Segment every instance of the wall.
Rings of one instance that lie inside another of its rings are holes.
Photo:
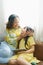
[[[42,41],[43,41],[43,0],[40,0],[40,1],[39,5],[40,4],[39,8],[40,6],[39,11],[39,33],[38,31],[39,35],[39,40]]]
[[[0,0],[0,42],[2,40],[5,34],[4,32],[5,30],[5,26],[4,19],[4,15],[3,4],[3,0]]]
[[[39,0],[3,0],[3,5],[4,3],[3,7],[4,6],[5,20],[7,23],[7,20],[9,16],[9,15],[13,14],[17,14],[20,18],[20,22],[21,21],[20,23],[22,27],[23,26],[27,25],[33,27],[38,27],[38,22],[39,18],[38,20],[39,15],[38,17],[39,4]],[[21,22],[22,22],[23,23],[21,23]]]
[[[37,37],[38,33],[39,27],[39,2],[40,4],[39,0],[3,0],[4,10],[5,18],[5,22],[7,22],[9,15],[13,14],[17,14],[20,18],[20,24],[23,28],[25,26],[29,26],[33,28],[34,28],[35,32],[35,38],[38,39],[38,35]]]
[[[20,24],[22,27],[24,26],[27,25],[31,27],[34,28],[35,31],[35,37],[36,37],[36,40],[38,39],[38,40],[43,41],[43,0],[0,0],[0,41],[4,37],[5,33],[4,32],[5,31],[5,23],[8,21],[8,18],[10,14],[17,14],[20,17],[20,21],[21,21]],[[22,22],[22,23],[21,22]],[[3,33],[4,33],[4,34]]]

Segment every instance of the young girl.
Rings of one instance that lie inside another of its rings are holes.
[[[28,27],[23,28],[25,29],[25,34],[23,38],[19,40],[19,43],[18,43],[19,44],[18,47],[19,49],[27,49],[27,51],[22,51],[22,52],[19,52],[17,53],[18,54],[12,57],[11,60],[9,61],[10,64],[15,64],[17,63],[21,65],[31,65],[32,64],[33,65],[33,64],[36,65],[36,63],[38,63],[40,61],[36,59],[35,57],[33,57],[33,52],[34,52],[34,45],[35,45],[35,42],[33,37],[34,30]],[[16,61],[14,62],[14,61]],[[29,63],[29,62],[31,62]],[[30,63],[32,63],[30,64]],[[23,34],[22,35],[23,35]]]

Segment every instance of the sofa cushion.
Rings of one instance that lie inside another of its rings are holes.
[[[41,62],[36,65],[43,65],[43,61],[41,61]]]

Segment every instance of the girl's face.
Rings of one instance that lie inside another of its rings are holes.
[[[29,36],[33,36],[34,32],[30,31],[27,31],[27,35]]]
[[[34,32],[30,30],[28,31],[26,30],[27,28],[25,26],[24,30],[25,28],[26,33],[25,31],[26,36],[33,36]]]
[[[20,19],[16,18],[14,19],[13,28],[18,28],[19,24],[19,20]]]

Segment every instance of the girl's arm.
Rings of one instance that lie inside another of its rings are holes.
[[[27,53],[33,53],[35,51],[35,47],[33,46],[28,50],[24,52]]]
[[[35,47],[33,45],[29,50],[18,52],[19,53],[33,53],[35,49]]]
[[[25,52],[30,53],[34,52],[35,48],[35,42],[33,37],[31,37],[27,40],[29,41],[27,43],[29,47],[30,45],[30,49]]]

